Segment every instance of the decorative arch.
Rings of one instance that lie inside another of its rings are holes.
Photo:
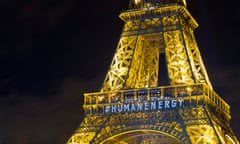
[[[189,143],[188,139],[187,138],[183,133],[181,130],[177,130],[166,125],[165,126],[161,125],[162,126],[152,125],[134,125],[130,126],[122,126],[117,128],[119,129],[116,129],[109,127],[104,128],[105,132],[104,133],[100,132],[95,138],[94,140],[94,144],[132,144],[136,143],[140,144],[149,143],[159,143],[159,141],[173,144],[184,144]]]

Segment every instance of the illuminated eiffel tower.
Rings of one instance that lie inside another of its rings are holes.
[[[129,4],[129,9],[120,14],[120,18],[125,22],[117,48],[102,88],[100,92],[88,93],[84,93],[84,105],[85,117],[77,130],[67,142],[69,144],[239,144],[239,141],[231,129],[230,124],[230,107],[214,90],[210,82],[201,57],[194,34],[194,29],[199,26],[187,9],[186,0],[131,0]]]

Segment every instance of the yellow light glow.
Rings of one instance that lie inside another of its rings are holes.
[[[98,96],[98,100],[101,102],[104,98],[104,96]]]
[[[134,0],[135,4],[139,4],[141,1],[142,0]]]
[[[186,0],[183,0],[184,5],[187,6]]]
[[[227,134],[225,135],[228,139],[229,140],[230,140],[232,144],[236,144],[235,143],[232,138],[228,135]]]
[[[192,88],[191,87],[187,87],[186,90],[189,92],[187,93],[191,93],[192,92]]]

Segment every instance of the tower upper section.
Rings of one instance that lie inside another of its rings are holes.
[[[194,30],[198,25],[198,24],[188,11],[186,7],[186,2],[182,0],[130,0],[130,9],[122,12],[119,16],[125,23],[123,29],[113,60],[104,82],[103,85],[102,91],[116,91],[121,89],[144,88],[148,88],[166,85],[183,85],[205,83],[211,87],[211,85],[195,39]]]
[[[177,5],[175,4],[179,5],[186,6],[186,0],[130,0],[129,7],[131,9],[137,9],[146,8],[157,7],[165,5],[172,5],[174,4]]]

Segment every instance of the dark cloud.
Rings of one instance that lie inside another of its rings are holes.
[[[32,95],[24,95],[12,94],[6,98],[1,100],[0,111],[1,115],[0,120],[0,135],[1,133],[0,142],[2,144],[38,144],[42,143],[49,144],[56,144],[65,143],[67,140],[76,129],[84,116],[84,113],[82,108],[83,100],[83,92],[90,92],[90,90],[97,90],[96,86],[99,85],[99,78],[95,78],[94,80],[89,80],[87,81],[74,78],[67,78],[64,80],[59,82],[58,92],[56,94],[52,95],[47,98],[43,99],[39,96],[35,97]]]

